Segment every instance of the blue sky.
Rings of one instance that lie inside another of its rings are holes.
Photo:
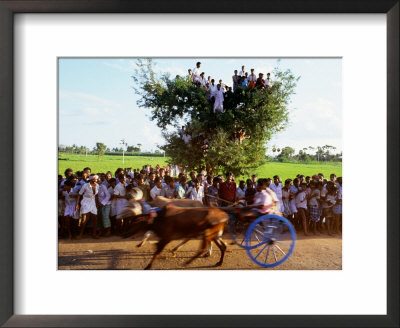
[[[132,90],[133,82],[131,78],[134,71],[135,59],[85,58],[86,59],[60,58],[59,64],[59,145],[82,145],[93,148],[97,142],[102,142],[111,148],[118,146],[121,139],[125,139],[129,145],[141,144],[144,151],[153,151],[157,149],[157,144],[163,144],[160,130],[155,123],[150,120],[150,109],[140,108],[135,104],[139,97]],[[270,73],[277,64],[282,69],[290,68],[294,75],[301,77],[296,88],[296,94],[292,96],[290,107],[290,123],[286,130],[276,135],[268,144],[269,148],[273,145],[279,147],[290,146],[298,150],[305,147],[329,144],[336,147],[338,151],[342,151],[342,74],[341,59],[335,58],[324,59],[308,58],[295,59],[291,58],[274,58],[248,58],[244,59],[230,58],[187,58],[183,59],[171,58],[154,59],[160,72],[169,72],[173,76],[186,74],[188,68],[194,68],[197,61],[202,61],[201,71],[217,80],[221,79],[230,86],[234,68],[239,70],[243,64],[247,69],[254,68],[256,72]]]

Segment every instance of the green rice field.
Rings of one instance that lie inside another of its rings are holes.
[[[86,167],[90,167],[94,173],[106,172],[109,171],[113,172],[120,167],[130,167],[138,169],[147,164],[154,166],[158,165],[165,166],[168,158],[160,157],[125,156],[125,163],[122,165],[122,156],[104,156],[99,159],[97,155],[91,155],[59,154],[58,167],[58,173],[64,175],[64,171],[70,167],[73,171],[82,170]],[[330,173],[334,173],[338,176],[342,176],[342,163],[338,162],[326,162],[306,164],[296,163],[290,163],[268,162],[253,171],[258,177],[271,178],[275,175],[279,175],[283,181],[288,178],[294,178],[297,174],[310,175],[319,173],[323,173],[325,177],[329,177]],[[247,177],[237,177],[240,179]]]

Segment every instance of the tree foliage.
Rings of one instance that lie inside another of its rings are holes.
[[[98,154],[98,156],[99,158],[104,155],[104,153],[107,147],[104,143],[97,142],[96,145],[95,151],[96,150]]]
[[[274,134],[284,129],[288,123],[290,97],[293,93],[298,79],[289,71],[280,71],[277,67],[273,73],[275,77],[272,87],[267,90],[237,88],[224,103],[224,113],[214,113],[205,88],[196,86],[189,78],[178,76],[171,78],[169,74],[157,74],[151,59],[137,61],[137,69],[132,77],[135,83],[134,88],[139,97],[138,104],[141,108],[151,109],[151,119],[155,121],[162,130],[166,144],[160,147],[171,158],[171,162],[177,163],[190,170],[205,166],[209,172],[231,171],[237,174],[245,174],[252,168],[259,166],[265,160],[266,144]],[[185,144],[179,131],[182,125],[193,136],[190,145]],[[241,128],[249,138],[239,142],[235,135]],[[209,140],[207,152],[201,148],[205,139]]]

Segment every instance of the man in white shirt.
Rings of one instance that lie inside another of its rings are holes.
[[[201,62],[197,62],[196,65],[196,66],[193,70],[192,74],[192,78],[194,83],[200,83],[200,70]]]
[[[200,79],[199,80],[200,84],[204,87],[206,86],[207,80],[205,78],[205,74],[203,71],[200,75]]]
[[[274,191],[277,197],[279,202],[277,203],[279,204],[277,210],[281,212],[282,212],[284,207],[283,208],[282,191],[282,184],[280,181],[280,180],[279,176],[275,175],[273,178],[274,182],[268,186],[273,191]]]
[[[244,180],[242,180],[239,182],[239,186],[236,190],[236,198],[239,200],[244,200],[245,198],[245,193],[247,189]]]
[[[306,236],[310,235],[308,233],[307,219],[306,215],[307,205],[307,196],[306,192],[307,184],[305,183],[301,183],[300,188],[300,192],[298,192],[295,198],[295,202],[299,218],[300,217],[301,218],[303,227],[304,235]]]
[[[221,86],[222,91],[225,93],[226,90],[225,89],[226,87],[221,78],[219,81],[219,83]]]
[[[240,78],[241,77],[245,76],[246,70],[245,72],[245,67],[243,64],[241,71],[239,73]]]
[[[214,94],[215,100],[213,108],[214,114],[216,111],[220,111],[222,113],[224,112],[223,105],[224,97],[222,89],[220,84],[217,85],[217,90]]]
[[[150,193],[150,197],[151,195],[152,200],[154,200],[159,196],[161,196],[162,188],[162,182],[160,177],[156,177],[154,181],[155,185],[154,186],[151,190]]]
[[[215,83],[215,80],[213,79],[211,79],[211,85],[210,83],[208,91],[209,93],[209,97],[212,101],[213,96],[215,99],[215,95],[214,95],[217,90],[217,86],[213,83]]]

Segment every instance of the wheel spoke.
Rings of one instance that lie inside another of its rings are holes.
[[[290,246],[290,243],[286,242],[278,241],[280,240],[275,240],[275,242],[281,244]]]
[[[264,262],[264,264],[266,264],[268,259],[270,248],[269,246],[268,248],[266,258]]]
[[[261,250],[255,257],[256,260],[258,256],[264,251],[267,246],[269,246],[269,244],[266,244]]]
[[[277,258],[276,253],[274,247],[272,247],[273,254],[274,256],[275,262],[277,262]]]
[[[285,256],[286,256],[286,253],[277,245],[273,245]]]

